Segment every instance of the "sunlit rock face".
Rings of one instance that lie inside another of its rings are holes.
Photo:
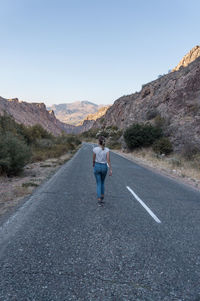
[[[196,45],[198,46],[193,47],[181,60],[177,66],[173,69],[173,71],[177,71],[178,70],[182,67],[186,67],[187,66],[192,62],[197,59],[200,55],[200,46]]]
[[[153,124],[160,119],[165,125],[165,134],[168,135],[173,143],[176,150],[181,150],[181,147],[186,143],[190,142],[200,147],[200,57],[196,57],[198,58],[185,67],[180,68],[176,71],[165,75],[143,86],[140,92],[119,98],[114,103],[107,111],[105,115],[94,123],[93,127],[97,128],[115,125],[122,129],[126,128],[135,122],[149,122]],[[195,51],[199,52],[199,47],[194,47]]]

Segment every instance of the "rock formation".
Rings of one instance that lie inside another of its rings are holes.
[[[94,120],[94,121],[96,120],[104,115],[105,115],[106,112],[110,106],[109,104],[108,106],[104,106],[100,108],[97,112],[93,114],[89,114],[85,119],[80,125],[82,125],[84,121],[88,120],[86,121],[91,120],[89,121]]]
[[[181,67],[185,67],[189,65],[192,62],[197,59],[200,55],[200,46],[196,45],[198,46],[193,47],[190,52],[186,54],[179,63],[172,71],[176,71],[180,69]]]
[[[53,111],[48,111],[44,103],[29,103],[20,101],[16,98],[12,99],[7,99],[0,97],[0,115],[3,115],[5,111],[14,118],[17,123],[21,123],[27,126],[31,126],[37,124],[39,124],[45,128],[49,132],[55,135],[59,135],[64,131],[68,133],[72,132],[75,126],[68,125],[61,122],[56,118]]]
[[[105,126],[115,125],[122,129],[127,127],[136,122],[154,122],[160,119],[165,123],[165,133],[170,136],[170,138],[174,145],[176,150],[180,150],[183,145],[188,142],[200,146],[200,57],[199,57],[186,67],[170,73],[143,86],[141,91],[127,96],[124,96],[115,101],[113,105],[109,108],[104,116],[96,121],[93,125],[95,128]]]
[[[74,131],[74,133],[81,133],[87,131],[91,128],[92,128],[96,120],[101,117],[105,115],[106,112],[110,106],[109,104],[108,106],[100,107],[100,108],[96,113],[88,115],[85,120],[81,122],[79,126],[78,125]]]

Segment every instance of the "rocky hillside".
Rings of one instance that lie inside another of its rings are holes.
[[[100,108],[97,112],[93,114],[89,114],[85,119],[84,121],[89,120],[91,120],[96,121],[96,120],[104,115],[105,115],[106,112],[110,106],[109,104],[108,106],[104,106]],[[83,123],[84,122],[80,123],[83,124]]]
[[[190,52],[185,55],[179,63],[173,70],[173,71],[177,71],[178,70],[182,67],[186,67],[187,66],[192,62],[197,59],[200,55],[200,46],[196,45],[198,46],[193,47]]]
[[[198,145],[200,148],[200,57],[199,57],[187,66],[176,71],[163,76],[162,77],[143,86],[141,91],[127,96],[124,96],[115,101],[113,105],[108,110],[105,115],[94,123],[94,127],[98,127],[114,125],[118,126],[120,128],[125,128],[136,122],[149,122],[162,121],[165,125],[165,131],[172,141],[176,150],[180,150],[183,145],[188,143]]]
[[[48,111],[44,103],[29,103],[17,100],[17,98],[13,99],[7,99],[0,97],[0,115],[4,115],[4,111],[10,115],[12,115],[17,123],[21,123],[28,126],[30,125],[39,124],[45,128],[48,131],[55,135],[61,134],[63,130],[68,133],[72,132],[74,128],[73,126],[65,124],[59,121],[55,116],[53,111]]]
[[[102,107],[97,111],[97,112],[93,114],[89,114],[85,119],[85,120],[80,123],[80,125],[75,128],[74,133],[81,133],[87,131],[91,128],[92,128],[96,120],[100,118],[105,115],[106,112],[110,106],[110,105]]]
[[[57,118],[62,122],[73,125],[80,125],[83,120],[86,119],[89,114],[92,114],[97,113],[101,106],[98,105],[88,101],[79,101],[77,102],[61,104],[56,105],[56,104],[53,105],[47,108],[50,110],[53,110],[55,113],[56,118]]]

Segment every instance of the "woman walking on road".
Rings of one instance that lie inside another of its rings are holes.
[[[109,150],[105,145],[105,139],[102,135],[99,138],[99,146],[94,148],[93,151],[93,160],[94,174],[96,179],[97,187],[97,197],[99,205],[103,204],[104,194],[104,183],[106,176],[109,165],[109,173],[110,177],[112,175],[112,171],[110,159],[110,154]]]

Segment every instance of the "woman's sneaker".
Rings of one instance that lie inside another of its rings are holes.
[[[102,200],[98,200],[98,204],[99,206],[103,206],[104,202]]]

